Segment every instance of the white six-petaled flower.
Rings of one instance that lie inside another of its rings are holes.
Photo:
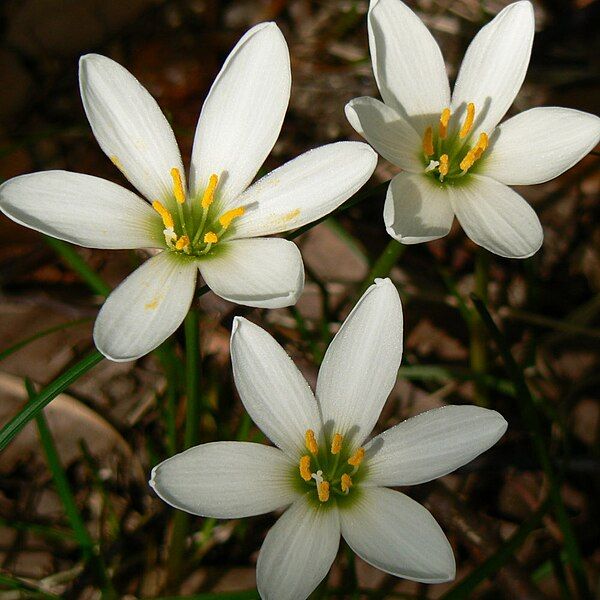
[[[250,306],[273,308],[294,305],[304,286],[304,271],[300,253],[292,241],[261,237],[298,228],[331,212],[365,183],[375,168],[376,154],[366,143],[338,142],[314,149],[287,163],[248,187],[278,138],[289,99],[291,82],[289,54],[283,34],[274,23],[262,23],[249,30],[233,49],[213,85],[202,108],[195,135],[188,187],[179,150],[171,128],[154,99],[128,71],[107,57],[91,54],[80,60],[80,90],[86,113],[99,146],[148,201],[113,183],[91,176],[63,171],[33,173],[12,179],[0,186],[0,210],[16,222],[58,238],[84,246],[109,249],[145,248],[162,250],[129,276],[108,298],[95,321],[94,338],[98,349],[112,360],[132,360],[149,352],[175,331],[185,317],[193,297],[198,271],[211,289],[223,298]]]
[[[242,318],[235,318],[231,340],[233,371],[238,392],[252,419],[277,447],[245,442],[219,442],[203,444],[170,458],[153,469],[150,484],[162,499],[179,509],[210,518],[240,518],[288,507],[267,535],[258,558],[256,583],[263,599],[300,600],[308,596],[328,572],[338,550],[340,534],[361,558],[382,570],[411,580],[433,583],[451,580],[456,572],[452,549],[436,521],[426,509],[404,494],[385,487],[419,484],[449,473],[491,447],[504,433],[508,424],[498,412],[473,406],[448,406],[418,415],[366,441],[394,384],[401,359],[403,326],[400,298],[394,285],[388,280],[377,280],[365,293],[330,344],[319,372],[315,396],[289,356],[266,331]]]
[[[433,37],[419,18],[400,0],[371,0],[368,16],[369,43],[374,73],[384,103],[369,97],[356,98],[346,105],[346,114],[351,124],[382,156],[402,169],[389,186],[384,209],[384,220],[389,235],[407,245],[441,238],[449,232],[455,214],[470,239],[500,256],[519,258],[531,257],[542,245],[543,233],[538,217],[525,200],[508,186],[542,183],[557,176],[575,164],[597,144],[600,138],[600,118],[587,113],[558,107],[534,108],[498,124],[513,102],[522,84],[529,63],[534,33],[534,15],[532,5],[525,0],[511,4],[480,30],[468,48],[451,95],[442,54]]]

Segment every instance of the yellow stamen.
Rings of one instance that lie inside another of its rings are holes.
[[[178,203],[181,204],[185,203],[185,194],[182,182],[181,174],[178,168],[173,167],[170,172],[173,182],[173,189],[174,195]]]
[[[343,437],[340,433],[335,433],[331,444],[331,453],[335,455],[339,453],[342,447]]]
[[[474,149],[470,149],[467,153],[459,165],[463,173],[466,173],[474,163],[476,159],[476,157]]]
[[[442,112],[440,117],[439,124],[439,136],[441,139],[445,139],[447,135],[448,125],[450,118],[451,114],[451,110],[449,108],[445,108]]]
[[[474,149],[476,155],[475,159],[479,159],[488,146],[488,137],[486,133],[482,132],[479,137],[478,141]]]
[[[361,447],[349,458],[347,462],[352,466],[357,467],[359,466],[364,458],[365,453],[365,449]]]
[[[441,177],[445,177],[448,173],[449,169],[449,159],[448,154],[444,154],[440,156],[440,163],[438,169]]]
[[[465,120],[459,133],[460,140],[461,139],[465,138],[469,133],[472,127],[474,120],[475,111],[475,107],[473,103],[468,103],[467,108],[467,112]]]
[[[209,183],[204,193],[201,201],[201,205],[203,209],[207,209],[214,201],[214,195],[218,182],[218,177],[216,174],[212,174],[209,179]]]
[[[431,126],[426,129],[424,134],[423,141],[423,150],[426,156],[430,156],[434,154],[433,139],[433,132]]]
[[[152,206],[157,213],[161,216],[164,225],[166,229],[174,229],[174,222],[172,216],[168,210],[159,200],[155,200],[152,202]]]
[[[310,429],[306,431],[305,438],[305,443],[306,447],[312,454],[316,454],[318,451],[318,447],[314,432],[314,431]]]
[[[327,481],[323,481],[317,484],[317,488],[318,498],[321,502],[327,502],[329,498],[330,494],[330,483]]]
[[[233,220],[243,215],[245,211],[244,207],[238,207],[228,211],[219,217],[219,221],[221,225],[224,229],[228,228]]]
[[[310,465],[311,459],[309,455],[305,455],[300,458],[299,468],[300,474],[304,481],[310,481],[312,476],[311,470],[310,469]]]
[[[217,235],[214,232],[210,231],[204,235],[203,242],[206,244],[213,244],[217,243],[218,239]]]
[[[181,250],[186,249],[189,245],[189,240],[188,236],[184,235],[177,240],[177,241],[175,245],[176,250]]]
[[[341,478],[341,490],[343,493],[347,493],[352,485],[353,485],[352,482],[351,478],[348,474],[344,473]]]

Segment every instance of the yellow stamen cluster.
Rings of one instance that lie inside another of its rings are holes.
[[[488,137],[486,133],[481,133],[477,142],[474,147],[469,150],[461,162],[459,166],[463,173],[465,173],[471,168],[475,161],[479,159],[483,153],[487,149],[488,143]]]

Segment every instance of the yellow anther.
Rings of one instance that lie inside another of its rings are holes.
[[[184,235],[177,240],[177,241],[175,245],[176,250],[183,250],[187,248],[189,246],[190,242],[188,236]]]
[[[467,153],[461,162],[459,166],[463,173],[466,173],[474,163],[476,159],[476,153],[474,149],[470,149]]]
[[[341,478],[341,490],[343,493],[347,493],[352,485],[352,481],[350,475],[344,473]]]
[[[210,231],[204,235],[203,242],[206,244],[213,244],[217,243],[218,239],[217,235],[214,232]]]
[[[357,467],[360,465],[363,460],[365,453],[365,449],[361,447],[349,458],[347,462],[352,466]]]
[[[335,433],[331,444],[331,453],[335,455],[339,453],[342,447],[343,437],[340,433]]]
[[[465,120],[460,130],[459,135],[460,139],[465,138],[469,133],[473,125],[475,113],[475,105],[472,103],[468,103],[467,108],[467,112]]]
[[[174,195],[178,203],[181,204],[185,203],[185,194],[182,181],[181,174],[178,168],[173,167],[170,172],[173,182],[173,189]]]
[[[317,454],[318,450],[318,447],[314,432],[312,429],[306,430],[305,439],[305,444],[307,449],[313,454]]]
[[[434,154],[433,139],[433,131],[430,125],[425,131],[423,138],[423,150],[426,156],[430,156]]]
[[[305,455],[300,458],[299,467],[301,477],[305,481],[310,481],[312,476],[310,468],[311,464],[311,459],[309,455]]]
[[[213,203],[215,191],[218,183],[218,177],[216,174],[212,174],[209,179],[208,185],[204,193],[201,201],[201,205],[203,209],[207,209]]]
[[[475,159],[479,159],[488,146],[488,137],[486,133],[482,132],[479,137],[478,141],[474,149],[475,151]]]
[[[327,481],[323,481],[317,484],[317,488],[318,498],[321,502],[327,502],[329,498],[330,494],[330,483]]]
[[[245,211],[244,207],[238,207],[228,211],[219,217],[219,221],[221,225],[224,229],[228,228],[233,220],[243,215]]]
[[[439,165],[438,169],[441,176],[444,177],[448,174],[449,168],[449,159],[448,154],[444,154],[440,156]]]
[[[451,114],[451,110],[449,108],[445,108],[442,112],[440,117],[439,124],[439,136],[441,139],[445,139],[447,135],[448,128],[448,124],[450,119]]]
[[[164,206],[159,200],[155,200],[152,202],[152,206],[157,213],[161,216],[164,225],[166,229],[174,229],[174,222],[172,216],[168,210]]]

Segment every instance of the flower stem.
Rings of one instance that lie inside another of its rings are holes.
[[[487,341],[487,331],[478,313],[472,312],[470,320],[470,360],[471,368],[476,377],[475,382],[475,403],[480,406],[488,406],[489,402],[488,391],[488,387],[482,384],[481,379],[486,373],[488,364]],[[489,255],[487,251],[482,248],[478,248],[475,258],[475,294],[486,304],[488,299],[489,265]]]
[[[185,450],[197,444],[199,440],[200,400],[200,384],[201,366],[199,328],[199,315],[197,309],[191,308],[184,322],[186,354],[185,374],[186,380],[186,415],[183,448]],[[173,590],[180,580],[187,533],[189,528],[190,518],[187,512],[181,511],[176,511],[173,518],[171,537],[169,546],[167,571],[168,575],[168,588]]]
[[[358,291],[356,301],[371,286],[376,278],[384,278],[388,276],[398,260],[405,251],[406,246],[394,239],[391,239],[383,251],[375,261],[372,266],[366,278]]]

